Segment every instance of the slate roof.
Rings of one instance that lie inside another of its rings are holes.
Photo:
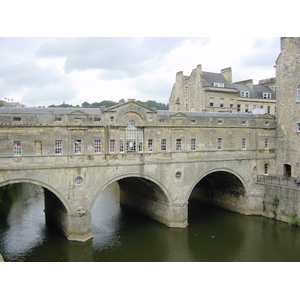
[[[81,111],[88,114],[102,114],[102,112],[100,108],[62,108],[58,107],[54,108],[48,107],[50,108],[38,108],[28,107],[24,108],[6,107],[0,107],[0,113],[29,113],[40,114],[47,114],[51,113],[56,114],[66,114],[77,111]]]
[[[271,93],[271,99],[274,100],[276,99],[276,94],[272,89],[265,85],[253,85],[253,86],[252,90],[248,85],[244,84],[241,84],[233,83],[233,85],[239,92],[242,91],[249,91],[250,93],[250,98],[254,98],[263,99],[263,93]]]
[[[224,87],[227,88],[232,88],[232,87],[228,81],[227,81],[223,75],[219,73],[203,72],[202,79],[203,86],[213,86],[213,83],[224,83]]]
[[[251,114],[249,113],[244,113],[236,112],[238,113],[222,112],[203,112],[205,111],[198,112],[178,111],[158,110],[157,113],[158,116],[171,116],[180,113],[187,116],[196,116],[194,117],[200,116],[204,116],[208,117],[210,116],[215,117],[213,116],[222,117],[251,117]]]

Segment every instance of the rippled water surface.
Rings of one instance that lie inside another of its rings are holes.
[[[117,185],[112,185],[99,196],[92,210],[92,221],[93,239],[84,243],[68,241],[60,231],[45,224],[43,190],[40,186],[29,184],[18,184],[19,193],[13,193],[14,200],[9,212],[6,217],[1,215],[0,226],[0,251],[6,261],[87,261],[139,262],[167,261],[188,262],[197,261],[201,262],[246,261],[258,262],[263,261],[300,261],[300,228],[290,227],[285,223],[257,216],[246,216],[216,208],[204,206],[198,203],[190,202],[189,207],[189,225],[184,229],[170,228],[120,205],[117,199]]]

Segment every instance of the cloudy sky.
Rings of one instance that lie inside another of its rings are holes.
[[[60,104],[64,102],[75,105],[87,101],[91,103],[106,100],[118,101],[122,99],[134,98],[142,101],[153,100],[167,104],[175,78],[176,72],[181,71],[188,76],[198,64],[202,64],[203,71],[218,72],[224,68],[231,67],[233,72],[233,82],[252,78],[256,84],[261,79],[275,76],[274,65],[280,51],[280,38],[251,38],[199,37],[195,38],[183,37],[148,37],[144,38],[126,37],[37,38],[33,37],[2,37],[0,41],[0,99],[8,98],[30,106],[47,106],[53,104]]]

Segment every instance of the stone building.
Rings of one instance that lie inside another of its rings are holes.
[[[204,72],[199,64],[188,79],[181,72],[177,75],[179,84],[174,85],[170,102],[170,111],[158,110],[144,106],[132,99],[109,108],[26,108],[0,107],[0,186],[20,182],[31,182],[43,186],[47,192],[45,198],[45,211],[52,215],[70,240],[84,241],[92,237],[90,212],[99,193],[112,183],[118,182],[120,187],[120,202],[133,208],[171,227],[185,227],[188,223],[188,213],[187,208],[189,199],[209,202],[215,205],[241,213],[274,216],[273,198],[276,194],[280,195],[280,204],[275,217],[287,221],[289,215],[300,211],[298,190],[292,183],[292,189],[275,189],[273,185],[261,184],[257,181],[258,175],[298,176],[300,172],[299,160],[300,108],[300,38],[281,38],[281,53],[276,62],[276,79],[263,80],[257,87],[251,81],[231,83],[231,68],[225,69],[219,74]],[[250,107],[246,113],[243,105],[255,105],[256,100],[274,104],[276,84],[277,117],[272,113],[266,113],[264,109]],[[57,197],[53,201],[50,192]],[[202,89],[194,89],[199,84]]]
[[[264,109],[267,113],[276,114],[276,99],[275,88],[276,78],[260,80],[258,85],[253,84],[253,80],[248,80],[232,83],[232,72],[231,68],[222,69],[220,73],[215,73],[202,71],[202,67],[200,64],[192,71],[190,76],[185,76],[182,71],[176,73],[176,81],[172,89],[169,101],[169,109],[177,111],[197,111],[220,112],[250,112],[256,108]]]
[[[300,142],[299,138],[300,132],[300,37],[283,37],[281,40],[281,52],[276,62],[276,74],[277,96],[277,137],[276,141],[277,163],[277,174],[284,174],[288,176],[300,176],[300,156]]]
[[[177,152],[186,153],[200,153],[213,157],[217,151],[232,155],[241,155],[246,158],[255,156],[256,151],[261,150],[274,152],[275,144],[275,117],[268,114],[231,113],[197,112],[181,112],[151,109],[138,103],[132,98],[127,101],[107,109],[93,108],[81,109],[71,108],[0,108],[0,128],[2,142],[0,146],[0,157],[18,156],[79,155],[88,155],[150,153],[161,154]],[[273,160],[264,160],[257,166],[261,173],[267,174],[274,168],[274,164]]]

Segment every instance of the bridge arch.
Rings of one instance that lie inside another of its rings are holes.
[[[169,194],[165,187],[157,180],[153,177],[138,173],[127,173],[127,174],[114,177],[101,186],[95,193],[89,207],[90,212],[96,200],[101,192],[112,183],[117,182],[120,189],[120,203],[131,208],[160,222],[168,225],[169,221],[168,216],[170,200]]]
[[[20,183],[29,183],[33,184],[38,185],[48,190],[56,196],[63,206],[67,213],[68,212],[70,211],[70,208],[68,204],[65,200],[63,196],[55,189],[51,186],[46,183],[43,182],[38,180],[25,178],[16,178],[14,179],[9,180],[1,182],[0,183],[0,187],[11,184]]]
[[[212,169],[206,172],[196,179],[191,188],[188,194],[188,201],[195,201],[204,203],[216,206],[235,211],[242,212],[247,205],[248,193],[247,189],[247,185],[243,178],[239,174],[233,170],[225,168],[220,168],[216,169]]]

